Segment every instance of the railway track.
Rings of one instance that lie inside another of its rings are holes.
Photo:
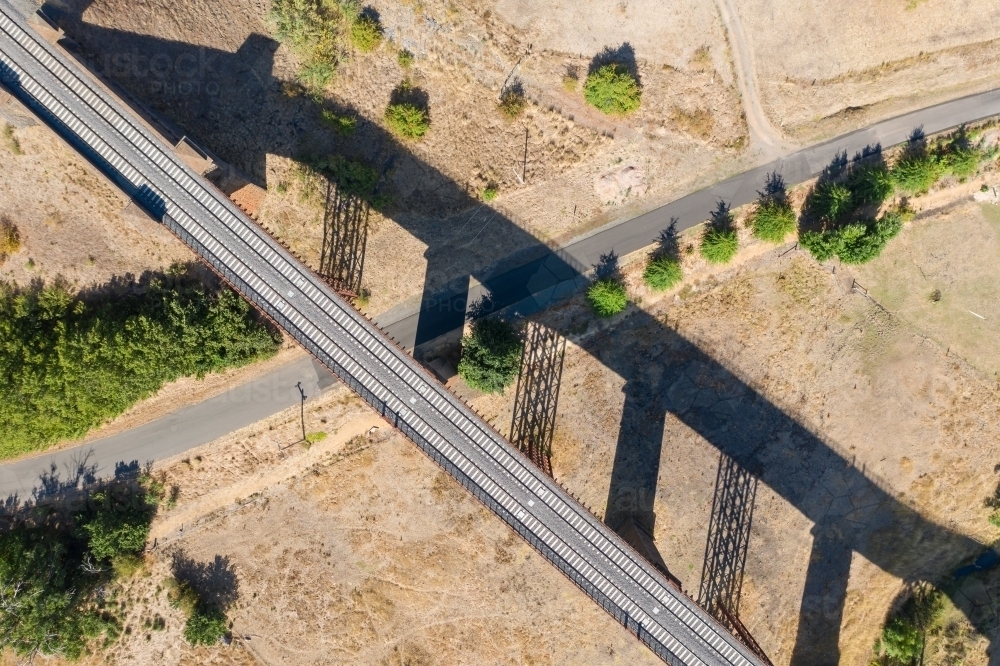
[[[234,204],[189,169],[125,110],[59,52],[33,34],[18,13],[0,0],[0,82],[170,229],[240,293],[289,334],[519,534],[614,617],[669,664],[748,665],[761,663],[740,642],[662,576],[557,484],[534,467],[481,418],[435,380],[407,354],[241,212]]]

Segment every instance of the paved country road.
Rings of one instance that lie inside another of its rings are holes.
[[[72,478],[82,463],[99,479],[114,475],[116,465],[135,461],[142,465],[149,461],[162,460],[209,442],[300,403],[303,393],[307,400],[318,396],[335,382],[333,375],[311,358],[306,357],[287,364],[261,377],[229,388],[226,392],[194,405],[188,406],[148,423],[115,435],[63,449],[0,465],[0,503],[13,493],[26,500],[38,486],[42,475],[54,472],[65,478]]]
[[[622,256],[651,245],[672,220],[676,220],[677,230],[682,231],[705,221],[720,199],[734,207],[753,202],[768,173],[777,172],[788,186],[814,178],[836,157],[845,152],[850,157],[870,146],[888,147],[905,142],[915,129],[931,134],[995,115],[1000,115],[1000,89],[957,99],[906,114],[793,153],[691,194],[630,220],[610,225],[575,240],[556,251],[545,250],[531,262],[519,264],[513,258],[501,262],[471,289],[451,288],[424,298],[419,307],[395,308],[375,318],[378,324],[398,342],[407,349],[453,331],[463,318],[448,315],[457,311],[464,312],[468,304],[489,293],[495,310],[511,307],[523,315],[531,314],[575,293],[588,282],[583,274],[599,261],[601,256],[612,251]]]

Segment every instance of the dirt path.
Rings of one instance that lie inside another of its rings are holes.
[[[256,470],[252,476],[203,496],[190,505],[185,505],[169,514],[165,519],[154,524],[149,538],[163,540],[176,531],[224,508],[238,503],[240,499],[248,497],[255,493],[272,488],[310,468],[328,456],[337,452],[348,442],[355,437],[363,435],[373,428],[388,428],[384,420],[372,411],[341,425],[335,434],[312,446],[305,454],[292,457],[273,467]],[[163,463],[166,467],[177,462],[176,458]]]
[[[786,139],[771,125],[762,108],[752,54],[737,10],[732,0],[715,0],[719,13],[726,30],[747,123],[751,138],[751,146],[759,152],[763,162],[783,156],[797,148]]]

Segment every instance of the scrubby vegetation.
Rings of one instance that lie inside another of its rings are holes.
[[[508,86],[502,93],[499,102],[499,108],[501,112],[506,118],[511,119],[517,118],[524,110],[527,104],[526,98],[523,89],[520,85]]]
[[[352,115],[340,114],[330,110],[323,110],[321,116],[323,123],[332,129],[338,136],[346,138],[352,135],[355,131],[357,127],[357,117]]]
[[[484,202],[490,202],[496,199],[499,194],[498,188],[494,185],[488,185],[482,192],[481,196]]]
[[[345,51],[341,43],[344,32],[351,24],[356,5],[329,0],[273,0],[269,17],[278,39],[287,45],[303,61],[297,78],[304,86],[315,94],[327,86],[333,79],[338,63],[345,58]]]
[[[430,128],[430,120],[426,102],[426,95],[412,86],[409,81],[404,80],[393,92],[390,102],[386,109],[384,117],[390,130],[398,136],[408,139],[418,139],[424,136]]]
[[[783,180],[779,175],[772,173],[767,178],[764,190],[758,193],[758,199],[755,207],[748,220],[748,224],[756,238],[777,244],[784,242],[785,238],[794,231],[797,223],[796,215],[788,199]]]
[[[352,22],[350,31],[351,41],[356,48],[363,52],[369,52],[373,51],[381,44],[383,37],[383,31],[381,26],[376,18],[364,12],[354,15]]]
[[[732,260],[738,249],[738,234],[734,224],[734,218],[728,206],[720,200],[716,210],[711,213],[711,217],[702,236],[700,247],[700,253],[709,262],[715,264],[726,264]]]
[[[21,247],[21,242],[20,233],[16,225],[10,220],[6,218],[0,217],[0,264],[10,255],[19,251]]]
[[[917,664],[924,652],[927,633],[935,628],[944,608],[944,599],[942,594],[929,585],[921,585],[914,590],[911,596],[897,613],[890,617],[884,626],[881,636],[876,642],[874,648],[875,655],[874,666],[911,666]]]
[[[165,495],[162,482],[155,480],[147,470],[137,476],[99,483],[85,483],[83,500],[75,498],[78,479],[60,487],[57,479],[50,479],[46,488],[67,491],[65,498],[53,497],[61,502],[43,508],[32,506],[19,507],[0,533],[0,599],[4,603],[0,618],[0,650],[8,649],[28,662],[36,655],[58,655],[73,660],[117,638],[121,631],[115,590],[107,590],[114,576],[143,567],[141,555],[158,504]]]
[[[414,58],[414,54],[406,49],[400,49],[397,54],[397,60],[399,65],[404,68],[408,68],[413,65]]]
[[[21,155],[23,152],[20,142],[14,132],[14,127],[8,124],[5,124],[2,133],[3,143],[13,155]]]
[[[513,325],[505,321],[493,318],[481,318],[472,323],[471,334],[462,338],[462,355],[458,367],[458,373],[469,386],[487,393],[501,393],[518,376],[523,348],[523,342]]]
[[[186,267],[175,266],[168,275],[149,276],[138,283],[122,286],[125,294],[78,299],[59,283],[22,288],[0,282],[0,393],[0,459],[45,447],[61,439],[78,437],[158,390],[163,384],[183,376],[200,376],[269,356],[277,350],[278,337],[255,319],[248,304],[226,287],[205,287]]]
[[[594,282],[586,291],[586,298],[596,314],[601,317],[611,317],[621,312],[626,308],[628,301],[627,294],[624,286],[618,279],[610,278],[604,278]]]
[[[179,581],[174,578],[170,578],[165,581],[168,597],[172,606],[179,608],[186,617],[185,627],[183,633],[185,640],[193,646],[202,645],[215,645],[227,632],[227,619],[224,611],[201,597],[195,589],[187,581]]]
[[[622,115],[630,113],[638,109],[641,103],[641,89],[635,76],[625,66],[615,63],[603,65],[587,76],[584,85],[584,97],[586,102],[606,114],[613,115]]]

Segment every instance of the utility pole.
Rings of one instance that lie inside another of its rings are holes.
[[[302,434],[302,441],[306,441],[306,432],[304,420],[304,404],[306,397],[304,390],[301,386],[301,382],[297,382],[296,387],[298,388],[300,395],[300,415]]]

